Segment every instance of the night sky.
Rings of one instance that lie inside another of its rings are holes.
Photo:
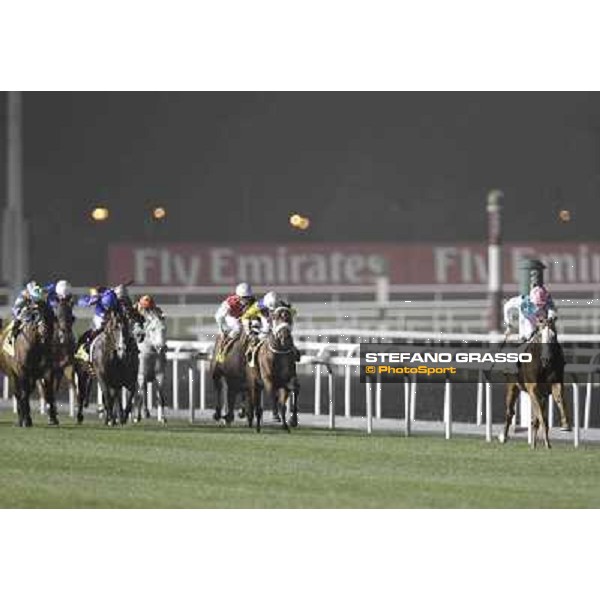
[[[40,281],[62,274],[81,284],[100,282],[105,274],[106,245],[111,241],[314,241],[465,241],[485,239],[485,196],[495,186],[505,191],[505,238],[509,240],[597,240],[600,191],[600,95],[596,93],[336,93],[314,92],[282,93],[114,93],[28,93],[24,95],[24,186],[26,213],[31,225],[31,270]],[[291,231],[286,221],[293,210],[307,214],[313,222],[309,233]],[[112,212],[110,221],[99,225],[89,220],[89,210],[96,204],[106,204]],[[148,210],[158,204],[169,211],[166,222],[152,223]],[[569,225],[559,224],[556,213],[562,207],[570,209],[573,219]],[[5,139],[5,94],[0,95],[1,135]],[[0,176],[1,190],[6,190],[4,168]],[[0,160],[5,165],[5,144],[1,144]]]

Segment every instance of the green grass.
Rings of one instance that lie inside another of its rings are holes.
[[[41,420],[30,430],[13,427],[13,417],[4,411],[0,416],[0,507],[47,507],[66,508],[89,507],[156,508],[162,507],[263,508],[495,507],[545,508],[600,507],[600,446],[586,446],[575,451],[570,445],[556,444],[551,451],[529,449],[524,442],[512,442],[505,446],[460,437],[449,441],[434,437],[403,438],[397,435],[375,435],[371,437],[355,432],[336,432],[301,428],[288,435],[276,428],[268,428],[259,435],[240,426],[227,430],[211,424],[191,425],[173,422],[165,429],[153,423],[108,430],[95,421],[78,427],[65,418],[60,428],[49,428]]]

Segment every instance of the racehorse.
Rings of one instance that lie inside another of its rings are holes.
[[[17,402],[18,425],[22,427],[32,427],[30,403],[30,396],[34,389],[37,381],[41,382],[42,392],[48,407],[48,422],[52,425],[58,425],[54,391],[54,374],[52,357],[53,317],[44,301],[25,308],[21,317],[22,323],[11,346],[8,341],[9,327],[0,334],[0,367],[9,377],[12,389]]]
[[[64,376],[71,390],[76,394],[77,390],[75,374],[75,362],[74,355],[76,347],[76,342],[72,327],[74,320],[71,301],[68,299],[60,299],[54,311],[55,320],[54,323],[54,333],[52,343],[52,349],[54,376],[55,393],[57,395]]]
[[[164,386],[167,360],[166,355],[167,350],[166,341],[166,321],[154,311],[147,311],[144,316],[145,317],[143,333],[143,339],[138,339],[137,345],[139,352],[139,368],[137,378],[136,408],[137,414],[134,418],[135,422],[141,421],[142,405],[144,409],[144,416],[149,419],[150,413],[146,400],[146,391],[148,383],[156,384],[156,390],[161,408],[161,421],[166,424],[166,420],[164,416],[165,400]],[[131,406],[127,405],[127,414],[131,413]]]
[[[79,360],[77,370],[79,380],[77,421],[83,422],[83,408],[87,403],[93,375],[97,378],[102,395],[104,411],[104,421],[107,426],[114,426],[119,422],[124,425],[127,417],[121,401],[121,388],[125,388],[127,393],[126,406],[131,406],[131,399],[136,392],[138,367],[139,367],[138,351],[130,336],[127,323],[122,315],[111,312],[107,317],[104,327],[97,335],[90,347],[90,364],[83,364]]]
[[[559,409],[562,430],[570,430],[569,420],[564,401],[564,355],[557,336],[554,322],[547,319],[539,319],[536,329],[525,347],[524,352],[532,354],[532,361],[528,363],[520,363],[517,376],[509,376],[505,399],[506,408],[504,433],[501,439],[502,443],[507,441],[509,428],[515,413],[515,405],[520,391],[526,391],[531,399],[532,415],[532,445],[535,449],[539,427],[541,424],[544,444],[550,449],[546,416],[547,399],[551,393]]]
[[[261,343],[256,351],[255,366],[248,365],[247,370],[249,394],[249,405],[247,413],[248,425],[252,428],[254,416],[256,419],[256,428],[259,432],[262,420],[261,389],[263,389],[266,398],[271,400],[275,417],[280,411],[282,425],[285,430],[290,431],[289,425],[297,427],[298,421],[298,400],[300,388],[296,371],[296,352],[291,331],[292,325],[292,312],[287,306],[275,308],[272,315],[272,330],[265,340]],[[291,392],[292,396],[292,415],[288,426],[286,417],[287,402]]]
[[[246,374],[246,351],[249,338],[247,332],[243,331],[231,344],[222,362],[217,360],[222,343],[222,339],[216,339],[211,366],[212,379],[216,397],[216,407],[213,416],[214,420],[218,422],[224,418],[227,425],[232,424],[234,417],[235,399],[241,394],[243,403],[246,396],[247,387]],[[227,412],[223,418],[223,378],[227,385]]]

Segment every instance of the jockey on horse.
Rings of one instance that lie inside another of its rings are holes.
[[[250,334],[256,333],[250,336],[250,341],[247,353],[249,363],[253,364],[253,359],[260,343],[268,337],[272,330],[272,318],[273,314],[277,309],[284,308],[289,309],[291,316],[295,315],[295,310],[290,303],[282,299],[276,292],[271,290],[264,295],[261,299],[252,303],[242,315],[241,320],[245,330]],[[300,359],[300,351],[294,346],[294,355],[297,363]],[[258,328],[253,327],[254,323],[258,325]]]
[[[235,293],[227,297],[221,304],[215,314],[215,319],[217,323],[221,334],[217,346],[215,357],[216,362],[220,363],[224,362],[227,353],[235,341],[242,334],[242,327],[241,318],[245,311],[254,301],[253,293],[250,285],[246,283],[241,283],[236,286]]]
[[[83,307],[94,307],[95,311],[92,323],[92,328],[86,331],[80,338],[78,342],[78,348],[76,356],[85,362],[89,362],[90,358],[89,353],[91,344],[103,328],[108,316],[111,312],[119,314],[120,310],[120,305],[116,293],[111,288],[98,287],[89,289],[91,293],[80,298],[76,305]]]
[[[30,309],[44,302],[44,289],[33,280],[26,284],[26,286],[19,294],[16,299],[12,309],[12,313],[13,317],[12,326],[10,337],[10,342],[13,343],[20,329],[23,320],[27,318],[27,315]]]
[[[535,285],[531,290],[529,295],[521,295],[512,297],[504,305],[504,318],[506,325],[506,340],[513,334],[517,339],[519,343],[518,352],[525,352],[541,324],[547,323],[555,332],[555,323],[558,318],[558,313],[550,293],[544,285]],[[563,398],[564,355],[554,333],[556,348],[556,354],[554,362],[545,375],[548,379],[552,395],[559,409],[562,430],[570,430],[569,419]],[[523,383],[539,383],[523,381],[524,376],[520,369],[521,365],[517,364],[507,368],[506,373],[508,377],[506,399],[505,429],[500,441],[506,441],[509,427],[513,419],[516,400]],[[548,343],[546,349],[551,350]]]
[[[525,342],[532,336],[536,329],[538,321],[542,319],[547,319],[553,322],[557,320],[558,314],[553,300],[549,292],[545,286],[541,285],[534,286],[529,295],[519,295],[511,298],[504,304],[504,319],[507,326],[506,335],[517,333],[519,341]]]

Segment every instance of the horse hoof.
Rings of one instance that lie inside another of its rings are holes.
[[[77,415],[76,421],[77,419],[77,424],[82,424],[84,420],[84,419],[83,415]]]
[[[294,428],[297,428],[298,426],[298,421],[297,417],[292,417],[290,420],[289,425]]]
[[[276,422],[282,422],[282,421],[281,417],[277,414],[274,414],[272,418],[273,421]]]
[[[213,414],[213,419],[217,422],[219,422],[221,420],[221,416],[220,413],[216,412],[214,413]]]
[[[506,437],[503,432],[498,435],[498,440],[501,444],[505,444],[507,440],[506,441]]]
[[[150,419],[151,418],[151,414],[149,410],[146,410],[144,414],[144,418],[146,419]]]
[[[59,423],[58,419],[54,418],[55,419],[49,419],[48,421],[48,425],[51,426],[58,426],[59,424]]]

